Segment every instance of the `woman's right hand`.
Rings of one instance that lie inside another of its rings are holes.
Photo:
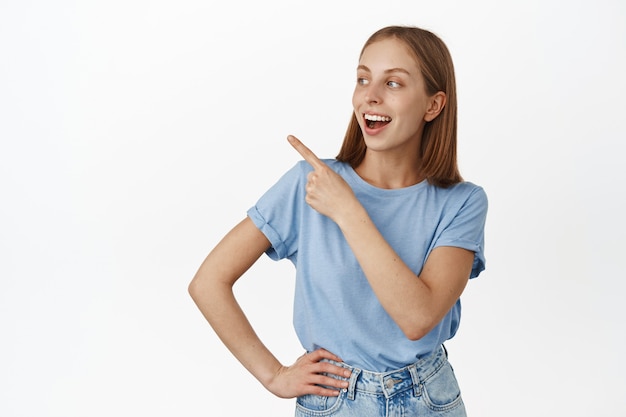
[[[336,375],[343,378],[349,378],[351,374],[350,370],[322,360],[325,359],[341,362],[340,358],[324,349],[319,349],[313,352],[305,354],[297,359],[293,365],[289,366],[281,366],[275,374],[271,381],[266,384],[266,388],[275,395],[282,398],[290,398],[297,397],[308,394],[323,396],[338,396],[341,389],[348,388],[348,382],[342,379],[338,379],[322,374],[329,374]]]
[[[315,155],[312,151],[293,135],[289,135],[288,139],[290,143],[299,154],[310,164],[313,169],[307,176],[305,202],[312,208],[321,214],[327,216],[340,226],[340,219],[342,218],[354,216],[356,206],[362,207],[350,186],[339,174],[334,171],[324,162]]]

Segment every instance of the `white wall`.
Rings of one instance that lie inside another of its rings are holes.
[[[323,158],[336,155],[351,111],[350,101],[358,52],[369,33],[388,24],[412,24],[433,30],[446,41],[455,59],[460,99],[460,163],[465,178],[484,186],[491,200],[487,231],[487,270],[465,290],[463,326],[449,347],[471,416],[626,415],[624,313],[620,305],[626,287],[623,257],[625,228],[623,144],[625,139],[626,7],[621,1],[406,1],[260,2],[3,0],[0,11],[0,416],[132,416],[293,415],[293,402],[269,395],[226,351],[187,295],[187,285],[205,255],[272,183],[299,158],[284,139],[293,132]],[[292,266],[263,259],[237,287],[242,303],[262,338],[286,364],[302,353],[291,329]]]

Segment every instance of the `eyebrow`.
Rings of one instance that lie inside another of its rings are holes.
[[[384,73],[388,74],[389,73],[399,72],[404,73],[411,76],[410,72],[403,68],[399,67],[396,68],[391,68],[384,71]],[[359,65],[356,70],[363,70],[371,73],[371,71],[367,66],[363,65]]]

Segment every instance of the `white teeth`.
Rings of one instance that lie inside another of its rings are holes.
[[[382,116],[376,115],[365,114],[364,117],[366,120],[373,121],[379,121],[390,122],[391,120],[391,118],[386,116]]]

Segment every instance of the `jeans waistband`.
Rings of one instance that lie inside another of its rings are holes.
[[[421,395],[422,383],[439,370],[447,361],[447,353],[443,346],[428,356],[422,358],[416,362],[403,368],[382,373],[369,371],[353,367],[345,363],[331,361],[339,366],[352,370],[352,375],[346,379],[350,382],[347,390],[349,399],[353,400],[355,397],[355,392],[359,391],[371,394],[379,394],[383,395],[387,398],[391,397],[400,392],[412,389],[416,396]]]

